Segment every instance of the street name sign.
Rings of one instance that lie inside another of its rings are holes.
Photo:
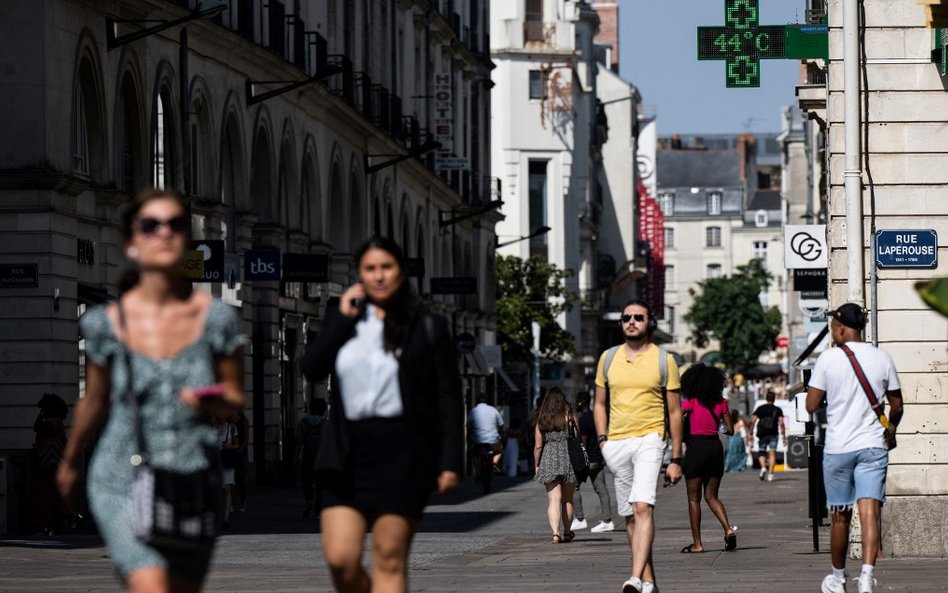
[[[0,288],[27,288],[38,287],[38,264],[32,263],[23,263],[21,264],[0,264]]]
[[[916,268],[935,269],[937,265],[937,234],[935,230],[926,229],[924,230],[878,230],[876,234],[876,262],[879,269],[904,268]]]
[[[771,59],[828,58],[828,28],[824,25],[795,25],[761,26],[759,22],[759,0],[725,0],[725,25],[721,27],[697,27],[697,47],[699,60],[724,60],[726,67],[726,88],[752,88],[760,86],[760,59]]]

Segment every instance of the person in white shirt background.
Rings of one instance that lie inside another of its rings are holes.
[[[892,358],[889,354],[862,341],[862,331],[867,323],[865,313],[858,304],[848,303],[831,312],[830,330],[833,342],[837,347],[826,350],[819,356],[809,381],[806,404],[807,412],[814,413],[820,408],[825,396],[827,420],[823,465],[828,507],[832,516],[831,541],[832,573],[825,577],[822,584],[822,593],[845,593],[847,575],[845,568],[850,523],[854,505],[858,510],[861,524],[863,564],[858,581],[858,593],[872,593],[875,585],[874,568],[879,551],[880,535],[879,517],[884,498],[888,459],[887,430],[893,436],[903,413],[900,385]],[[878,402],[878,413],[873,407],[849,358],[849,351],[854,356]],[[888,421],[882,412],[886,401],[891,406]]]
[[[492,461],[495,468],[499,466],[502,458],[503,448],[500,435],[504,426],[504,421],[498,410],[488,404],[486,395],[482,394],[478,397],[478,403],[470,411],[468,415],[468,425],[471,432],[473,445],[490,445],[493,455]]]

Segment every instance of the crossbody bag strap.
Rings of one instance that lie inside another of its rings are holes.
[[[133,429],[137,451],[131,457],[130,462],[136,466],[141,465],[147,461],[146,448],[141,420],[139,398],[134,389],[134,384],[129,345],[128,347],[129,333],[127,327],[125,311],[120,297],[117,302],[119,324],[123,338],[120,342],[122,346],[122,358],[126,371],[127,389],[125,398],[131,412]]]
[[[603,375],[606,393],[606,405],[607,425],[606,430],[608,434],[609,423],[611,414],[610,413],[611,402],[610,401],[611,394],[609,385],[608,372],[611,365],[621,345],[610,347],[606,352],[605,359],[603,365]]]
[[[888,429],[889,425],[888,420],[883,411],[883,405],[874,393],[863,370],[851,349],[847,345],[843,344],[839,347],[847,356],[856,375],[857,379],[869,401],[871,407],[878,417],[883,428]]]
[[[670,418],[667,397],[668,366],[667,359],[667,350],[662,346],[658,346],[659,352],[660,387],[663,406],[663,415],[664,423],[663,440],[668,442],[670,435],[670,428],[669,430]]]

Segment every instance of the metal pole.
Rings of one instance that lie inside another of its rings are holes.
[[[848,281],[848,301],[864,306],[864,261],[861,169],[860,152],[860,125],[859,32],[859,0],[843,0],[844,65],[844,111],[845,159],[844,178],[846,222]]]
[[[534,363],[533,392],[533,400],[531,404],[531,410],[540,397],[540,325],[534,320],[531,325],[533,341]]]

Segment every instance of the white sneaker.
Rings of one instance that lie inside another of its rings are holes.
[[[622,593],[643,593],[643,583],[641,579],[633,576],[623,583]]]
[[[647,581],[642,581],[642,593],[659,593],[658,588],[653,582]]]
[[[862,574],[856,579],[855,579],[858,583],[858,593],[874,593],[874,588],[877,583],[876,579],[871,576]]]
[[[768,473],[766,477],[766,481],[769,482],[773,482],[774,480],[774,474],[770,473]]]
[[[595,533],[608,532],[612,531],[615,529],[614,525],[612,521],[600,521],[599,524],[591,528],[591,532]]]
[[[822,593],[846,593],[846,580],[838,578],[832,574],[829,574],[823,579],[821,587]]]
[[[587,528],[587,522],[585,519],[581,520],[574,518],[570,528],[571,531],[579,530]]]
[[[767,472],[766,468],[761,468],[759,475],[759,479],[762,481],[764,480],[767,474]]]

